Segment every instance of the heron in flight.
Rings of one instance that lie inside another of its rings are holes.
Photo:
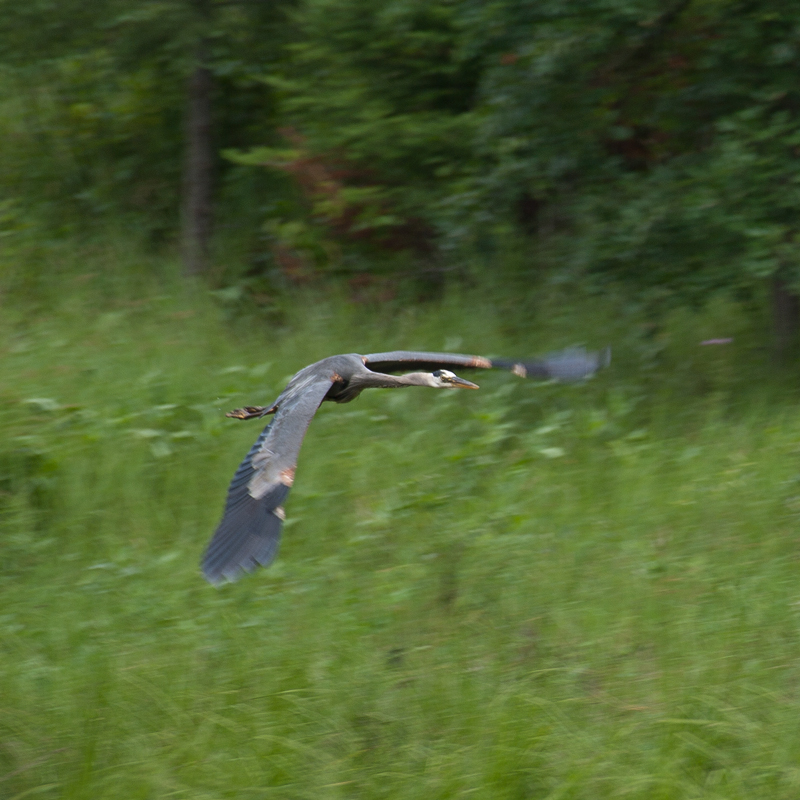
[[[293,483],[298,454],[308,426],[322,401],[351,402],[366,388],[394,388],[417,386],[446,389],[479,389],[477,385],[454,374],[450,369],[506,369],[521,377],[575,381],[589,377],[610,361],[610,350],[590,354],[581,348],[573,348],[531,361],[519,361],[446,353],[399,351],[367,355],[347,354],[328,357],[299,370],[271,406],[250,406],[230,412],[226,416],[241,419],[258,418],[274,414],[274,418],[262,432],[236,472],[229,487],[223,516],[202,560],[203,574],[212,585],[236,580],[240,574],[271,563],[277,552],[285,514],[283,505]],[[392,375],[410,368],[419,370],[400,375]]]

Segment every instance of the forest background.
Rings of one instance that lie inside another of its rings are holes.
[[[0,34],[0,412],[5,433],[0,450],[0,797],[258,797],[727,798],[795,798],[800,780],[797,540],[800,422],[796,365],[800,282],[800,8],[777,2],[542,1],[189,0],[10,3],[3,1]],[[470,399],[376,392],[351,407],[321,410],[304,447],[281,556],[271,570],[215,592],[202,583],[195,565],[219,514],[227,480],[256,432],[222,416],[230,406],[271,401],[294,370],[331,353],[407,348],[528,356],[573,344],[614,348],[614,366],[585,387],[535,386],[488,375]]]
[[[187,272],[205,272],[220,285],[258,287],[260,293],[329,273],[358,276],[364,285],[385,277],[423,276],[435,284],[460,268],[466,254],[490,257],[503,248],[537,254],[537,266],[595,281],[626,281],[653,307],[703,302],[720,290],[744,299],[762,291],[765,281],[797,287],[797,160],[796,15],[781,3],[525,2],[343,2],[101,2],[90,10],[77,3],[9,5],[0,44],[3,75],[3,155],[0,161],[4,243],[66,235],[96,237],[113,225],[155,250],[177,240],[180,222]],[[796,326],[794,309],[781,316],[783,326]]]

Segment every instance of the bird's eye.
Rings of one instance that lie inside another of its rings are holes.
[[[441,370],[437,370],[432,373],[433,376],[438,378],[441,377],[442,373],[442,371]]]

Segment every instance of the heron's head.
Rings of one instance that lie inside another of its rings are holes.
[[[462,379],[449,370],[441,369],[431,373],[432,385],[438,388],[456,388],[479,389],[478,385],[469,381]]]

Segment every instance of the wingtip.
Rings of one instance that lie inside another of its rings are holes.
[[[217,589],[221,588],[225,583],[233,582],[224,577],[220,576],[214,576],[208,573],[201,565],[201,573],[206,581],[213,587]]]
[[[591,379],[599,370],[608,366],[611,362],[611,348],[607,347],[599,351],[589,352],[583,347],[574,347],[550,354],[543,359],[545,368],[550,378],[563,382],[579,382]]]
[[[200,564],[201,573],[206,581],[215,588],[219,588],[226,584],[235,582],[239,576],[238,574],[231,574],[227,571],[214,568],[208,563],[209,561],[207,554],[206,554]]]
[[[252,549],[235,559],[228,559],[214,565],[208,555],[201,561],[201,571],[205,580],[215,588],[219,588],[227,584],[236,582],[245,575],[253,572],[260,567],[267,567],[276,559],[279,542],[274,540],[257,542],[252,541],[248,543]]]
[[[226,585],[237,582],[243,575],[248,574],[253,571],[259,565],[255,564],[250,568],[238,564],[234,566],[227,568],[221,572],[212,572],[205,568],[205,566],[201,565],[201,570],[204,578],[209,584],[218,589]]]
[[[267,567],[275,560],[279,549],[283,519],[281,506],[271,507],[273,502],[281,503],[288,493],[288,487],[282,487],[279,493],[257,500],[244,491],[236,504],[223,517],[201,561],[201,570],[206,580],[215,586],[236,582],[244,574],[252,572],[259,567]]]

